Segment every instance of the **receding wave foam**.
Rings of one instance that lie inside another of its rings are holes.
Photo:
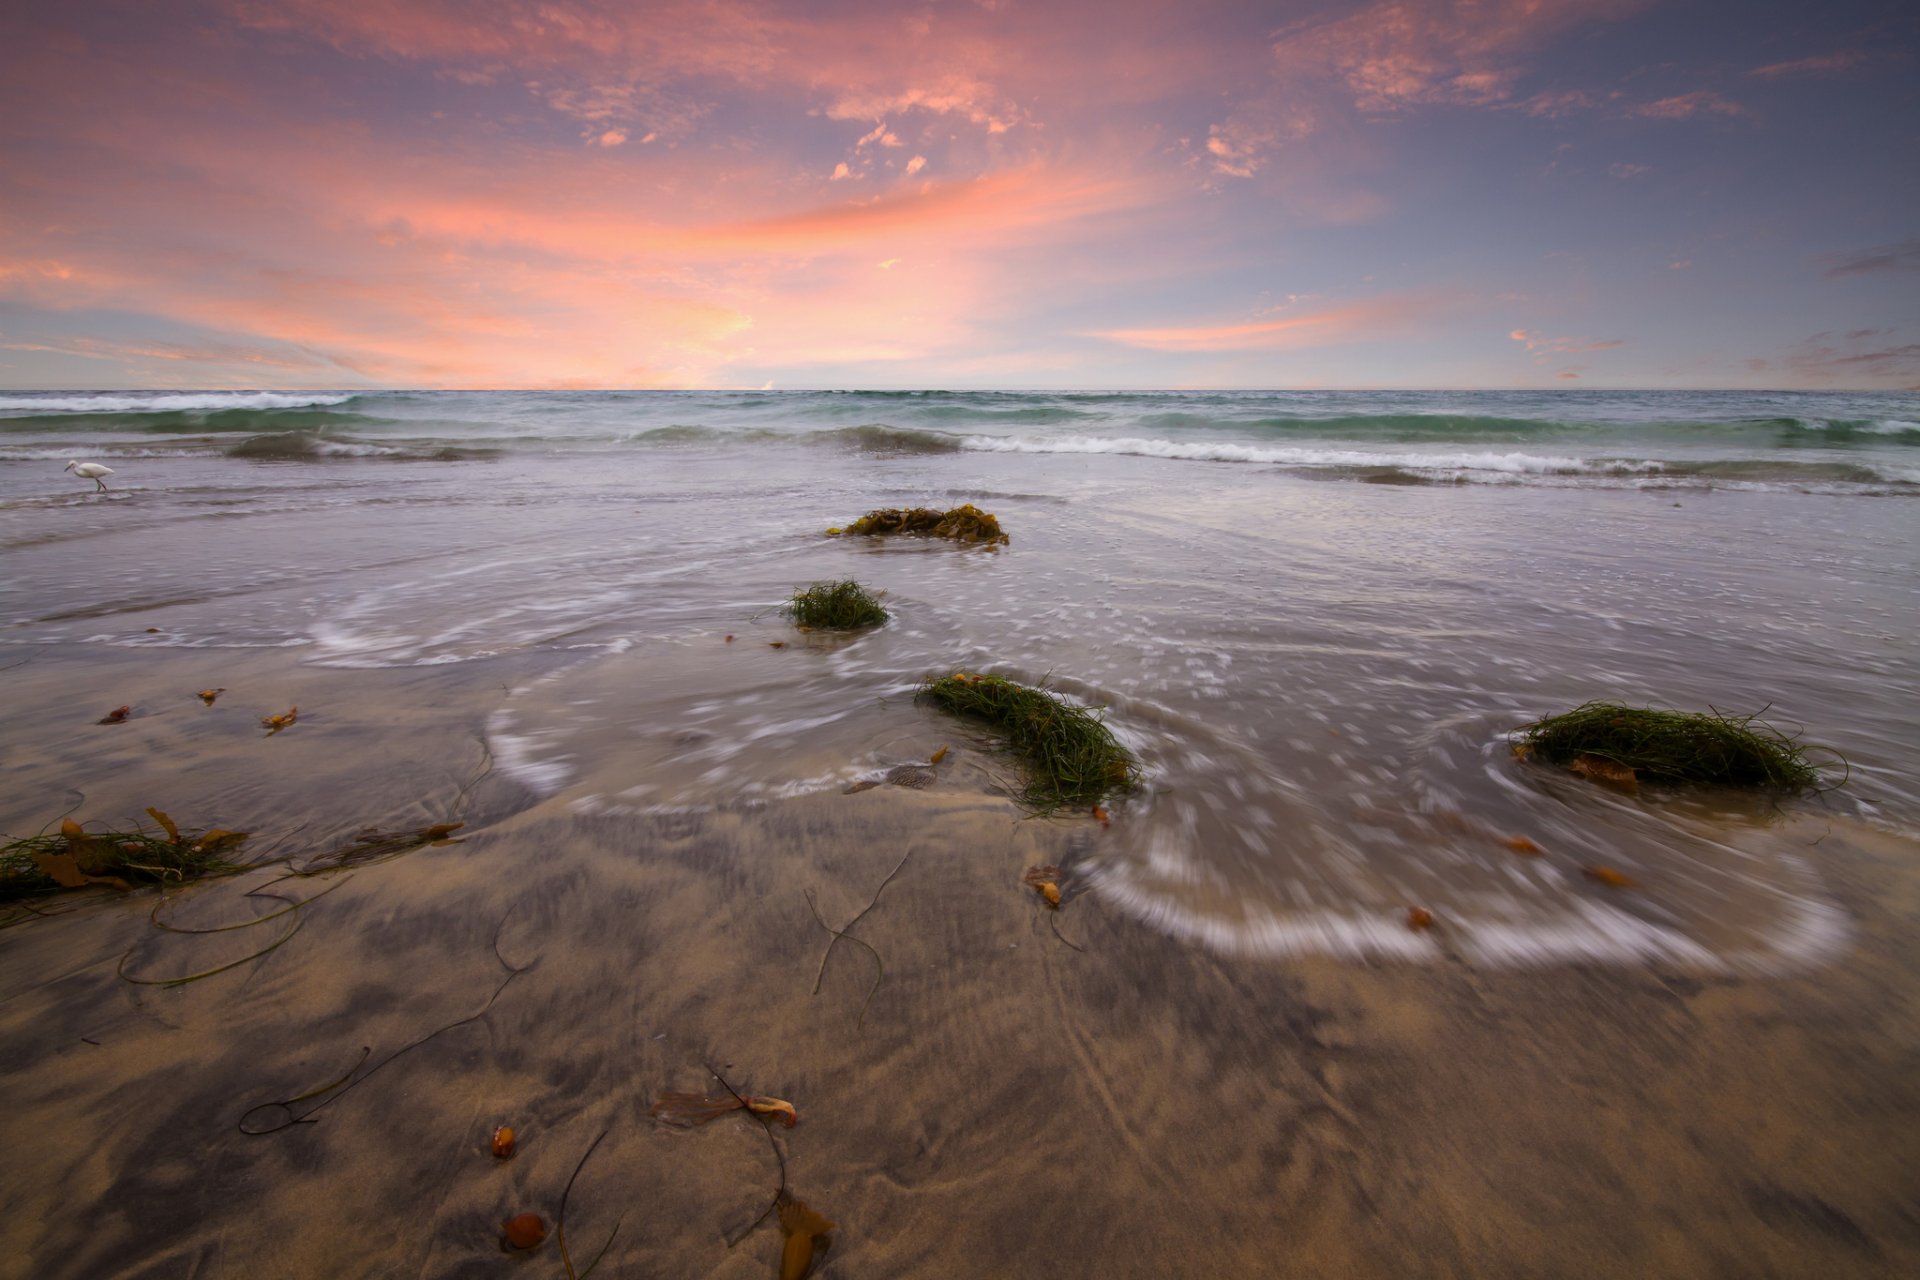
[[[0,416],[32,416],[62,414],[209,412],[239,409],[266,410],[334,406],[356,399],[358,392],[286,392],[264,391],[222,392],[148,392],[0,395]]]
[[[440,445],[423,447],[396,443],[379,444],[314,432],[294,431],[253,436],[230,447],[225,452],[228,457],[258,461],[321,461],[370,458],[397,461],[459,461],[491,458],[500,452],[496,449]]]
[[[1098,437],[1025,439],[973,436],[962,441],[965,449],[992,452],[1067,454],[1108,454],[1192,461],[1271,464],[1280,466],[1361,468],[1395,467],[1420,471],[1473,471],[1520,475],[1622,475],[1659,473],[1665,466],[1659,461],[1628,459],[1586,459],[1515,452],[1503,453],[1378,452],[1286,446],[1260,446],[1217,441],[1178,442],[1163,439]]]

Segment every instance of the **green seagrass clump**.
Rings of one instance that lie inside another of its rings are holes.
[[[1564,714],[1548,717],[1522,727],[1517,751],[1617,785],[1643,779],[1657,782],[1706,784],[1796,792],[1821,789],[1821,776],[1807,758],[1808,747],[1756,717],[1632,707],[1608,702],[1590,702]]]
[[[1054,694],[995,676],[961,673],[926,680],[918,693],[945,711],[987,722],[1001,737],[1008,749],[1026,765],[1030,783],[1020,799],[1041,812],[1095,803],[1110,792],[1131,790],[1138,784],[1138,765],[1128,751],[1120,745],[1094,710],[1075,706]]]
[[[836,582],[819,583],[796,592],[787,608],[788,614],[797,625],[810,629],[827,630],[850,630],[879,625],[887,621],[890,615],[877,598],[853,579]]]
[[[829,533],[878,535],[885,534],[921,534],[976,544],[1007,544],[1010,540],[993,514],[982,512],[970,503],[943,512],[928,508],[878,509],[869,512],[843,529],[829,529]]]
[[[9,902],[98,883],[125,889],[143,884],[177,883],[247,869],[225,856],[247,840],[247,833],[211,829],[195,837],[182,836],[169,825],[165,838],[140,828],[88,832],[70,820],[57,832],[8,841],[0,845],[0,902]]]

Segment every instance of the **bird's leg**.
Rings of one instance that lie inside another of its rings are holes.
[[[98,491],[103,492],[107,491],[103,478],[95,477],[98,488]]]

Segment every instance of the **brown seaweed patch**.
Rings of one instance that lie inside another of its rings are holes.
[[[869,512],[839,531],[848,534],[876,535],[913,534],[939,537],[971,544],[1007,544],[1010,540],[993,514],[983,512],[970,503],[941,512],[930,508],[878,509]]]

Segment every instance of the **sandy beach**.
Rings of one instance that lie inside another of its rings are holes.
[[[1780,479],[1745,489],[1613,463],[1461,465],[1383,485],[1241,461],[1232,441],[1087,453],[1096,437],[842,429],[862,405],[708,402],[614,400],[599,412],[705,414],[723,425],[622,446],[559,433],[505,456],[427,460],[451,426],[358,415],[359,451],[229,454],[216,433],[121,462],[110,492],[46,492],[33,462],[0,473],[7,566],[0,676],[0,832],[155,830],[150,805],[188,831],[248,830],[246,873],[159,890],[94,888],[11,906],[0,934],[1,1273],[43,1280],[565,1275],[772,1277],[783,1235],[764,1215],[780,1186],[836,1224],[819,1277],[1902,1276],[1917,1263],[1920,868],[1910,672],[1916,628],[1906,502],[1879,487],[1812,486],[1798,439]],[[1627,796],[1513,754],[1513,729],[1536,716],[1602,696],[1758,712],[1846,755],[1846,786],[1795,800],[1655,787]],[[981,731],[914,698],[920,679],[961,669],[997,672],[1096,707],[1142,767],[1139,791],[1047,818],[1019,808],[1020,769]],[[1013,538],[999,549],[826,534],[869,506],[964,502],[995,510]],[[851,576],[886,594],[887,624],[849,637],[795,631],[778,607],[799,584]],[[726,1089],[792,1102],[794,1128],[735,1112],[690,1128],[648,1114],[660,1095]],[[539,1213],[554,1234],[531,1252],[502,1253],[501,1222]],[[948,748],[929,787],[851,787]],[[1022,873],[1059,865],[1063,904],[1050,913]],[[819,411],[826,430],[780,437],[754,424]],[[929,408],[998,423],[1003,400]],[[388,838],[456,822],[455,843]],[[511,1160],[488,1151],[498,1126],[518,1132]],[[1618,867],[1631,889],[1581,874]]]
[[[1790,818],[1857,930],[1844,960],[1792,978],[1701,977],[1658,965],[1528,969],[1224,957],[1144,927],[1088,890],[1076,870],[1117,834],[1088,819],[1029,820],[987,781],[1001,765],[971,737],[932,720],[890,744],[902,759],[954,746],[934,787],[817,794],[647,816],[572,814],[485,770],[481,718],[444,671],[325,671],[272,653],[239,670],[224,657],[222,716],[245,717],[240,681],[316,709],[263,750],[255,732],[214,743],[210,717],[151,714],[117,728],[113,754],[41,758],[86,782],[88,814],[165,799],[185,821],[276,781],[283,808],[241,816],[316,850],[347,841],[365,813],[405,822],[464,818],[463,842],[305,881],[260,872],[171,894],[158,918],[179,929],[240,923],[296,899],[313,904],[250,929],[196,936],[156,929],[154,895],[97,891],[3,935],[7,1273],[25,1276],[471,1276],[562,1271],[555,1241],[511,1259],[496,1244],[500,1220],[525,1210],[556,1220],[567,1179],[566,1241],[577,1268],[608,1245],[601,1275],[774,1275],[780,1237],[768,1224],[731,1247],[781,1182],[839,1224],[823,1275],[1894,1276],[1920,1256],[1912,1199],[1917,1032],[1912,850],[1852,823]],[[792,1100],[801,1122],[790,1130],[737,1115],[685,1130],[648,1119],[661,1090],[714,1091],[709,1063],[740,1088]],[[11,713],[31,720],[66,663],[97,680],[97,659],[47,653],[9,676]],[[217,671],[204,654],[125,656],[154,690],[202,687]],[[842,925],[899,869],[854,933],[883,959],[841,942],[811,993],[829,937],[808,908]],[[1066,868],[1066,903],[1051,921],[1019,873],[1048,861]],[[182,987],[130,985],[206,969],[261,949],[296,919],[300,930],[260,960]],[[521,1135],[512,1161],[492,1159],[487,1136],[502,1123]]]

